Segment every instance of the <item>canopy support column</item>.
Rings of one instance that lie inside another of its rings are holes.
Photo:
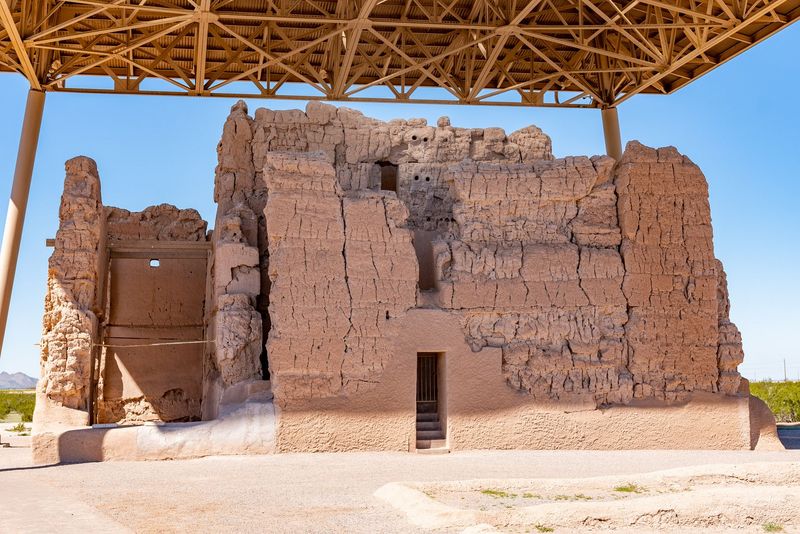
[[[0,252],[0,354],[2,349],[8,316],[15,273],[31,182],[45,100],[45,93],[39,90],[31,89],[28,94],[11,192]]]
[[[617,107],[608,107],[601,110],[603,128],[605,140],[606,151],[607,155],[618,161],[622,158],[622,145]]]

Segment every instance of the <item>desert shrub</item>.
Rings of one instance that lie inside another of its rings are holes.
[[[774,382],[770,381],[750,382],[750,391],[752,395],[759,398],[765,402],[774,414],[778,422],[795,422],[800,421],[800,381]]]
[[[28,431],[24,423],[19,423],[12,427],[6,429],[10,432],[21,433]]]
[[[0,420],[5,419],[11,412],[15,412],[21,415],[23,422],[31,422],[35,404],[35,393],[23,391],[0,391]]]
[[[613,489],[617,492],[628,493],[641,493],[645,491],[645,489],[635,484],[630,483],[618,486]]]
[[[482,489],[480,493],[491,496],[495,498],[516,498],[518,495],[511,493],[501,490],[491,489]]]

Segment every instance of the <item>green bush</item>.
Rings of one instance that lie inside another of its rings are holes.
[[[24,391],[0,391],[0,420],[5,419],[12,411],[20,414],[23,422],[31,422],[32,420],[35,403],[35,393]]]
[[[752,395],[759,398],[765,402],[774,414],[778,422],[796,422],[800,421],[800,382],[796,381],[779,382],[765,381],[750,383],[750,391]]]

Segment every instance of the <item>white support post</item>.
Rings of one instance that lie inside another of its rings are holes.
[[[2,350],[19,250],[26,211],[45,100],[45,93],[39,90],[31,89],[28,94],[10,198],[0,252],[0,355]]]
[[[617,107],[608,107],[601,110],[606,150],[607,155],[618,161],[622,158],[622,145]]]

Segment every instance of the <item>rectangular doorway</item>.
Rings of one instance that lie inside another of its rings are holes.
[[[438,413],[438,353],[418,353],[417,360],[417,413]]]
[[[443,391],[442,382],[443,374],[443,354],[430,352],[419,352],[417,356],[416,422],[416,435],[417,449],[445,448],[445,434],[440,413],[442,408],[440,395]]]

